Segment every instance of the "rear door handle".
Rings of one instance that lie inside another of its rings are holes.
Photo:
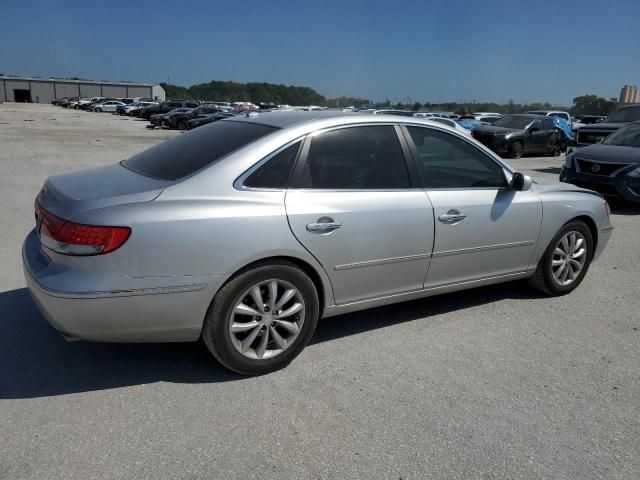
[[[306,227],[307,231],[315,233],[324,233],[331,232],[341,227],[343,223],[334,221],[330,219],[332,221],[321,221],[314,223],[307,224]],[[324,220],[323,218],[318,220]]]
[[[452,224],[457,223],[465,219],[466,215],[461,213],[457,210],[453,209],[454,210],[450,210],[445,214],[440,215],[438,218],[440,222],[445,223]]]

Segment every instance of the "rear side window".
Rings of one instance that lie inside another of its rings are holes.
[[[277,128],[253,123],[232,121],[219,121],[173,138],[155,146],[121,162],[123,166],[135,172],[152,178],[171,181],[178,180],[214,163],[231,152],[245,146],[253,141],[277,130]]]
[[[244,187],[281,189],[286,188],[290,172],[302,142],[300,141],[279,152],[262,165],[248,177],[243,183]]]
[[[364,126],[338,129],[312,136],[301,184],[301,188],[334,189],[391,189],[408,188],[410,184],[404,154],[395,130],[393,126]]]
[[[478,149],[469,143],[448,133],[421,127],[407,127],[416,149],[418,168],[424,188],[431,189],[483,188],[492,187],[497,188],[506,187],[506,181],[502,167]]]

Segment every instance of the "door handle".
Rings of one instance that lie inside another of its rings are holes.
[[[438,220],[443,223],[447,223],[452,224],[457,223],[465,219],[466,215],[461,213],[457,210],[450,210],[445,214],[443,214],[438,217]]]
[[[307,224],[306,227],[307,231],[315,233],[324,233],[331,232],[341,227],[343,223],[334,221],[330,219],[332,221],[325,221]],[[323,218],[318,220],[324,220]]]

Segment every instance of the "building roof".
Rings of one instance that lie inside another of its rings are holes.
[[[80,79],[74,78],[74,79],[58,77],[31,77],[14,75],[0,74],[0,80],[30,81],[33,82],[55,82],[66,83],[89,84],[109,85],[143,87],[153,87],[154,84],[135,82],[118,81],[98,80]]]

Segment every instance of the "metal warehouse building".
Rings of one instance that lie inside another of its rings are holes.
[[[162,86],[136,83],[82,80],[75,80],[55,78],[23,77],[0,75],[0,101],[17,102],[49,103],[55,99],[65,97],[93,97],[98,96],[112,98],[148,98],[161,101],[165,100],[165,92]]]

